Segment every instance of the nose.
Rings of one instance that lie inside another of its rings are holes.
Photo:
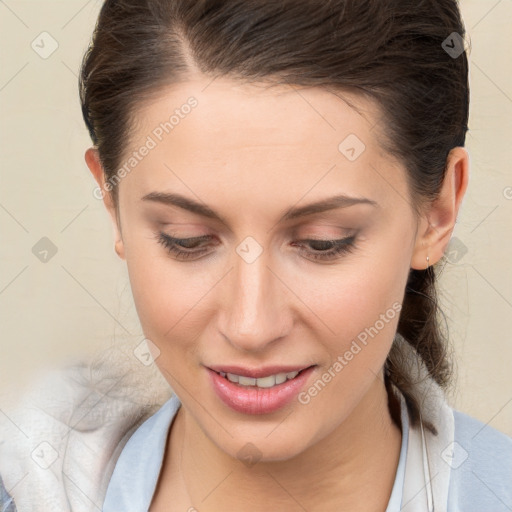
[[[224,285],[225,292],[220,327],[221,333],[231,345],[241,351],[250,352],[259,352],[267,350],[272,343],[286,335],[289,331],[293,322],[293,313],[286,303],[287,293],[287,288],[283,278],[273,268],[267,253],[264,251],[255,261],[247,262],[236,253],[234,260],[234,267],[226,278]]]

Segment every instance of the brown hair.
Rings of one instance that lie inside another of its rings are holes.
[[[114,175],[121,162],[138,109],[165,87],[185,80],[198,72],[210,77],[224,76],[243,81],[325,87],[338,92],[351,91],[375,99],[381,109],[383,120],[378,130],[381,146],[406,166],[413,207],[417,214],[423,205],[436,198],[444,178],[448,153],[453,147],[465,145],[469,104],[468,59],[463,47],[458,55],[445,51],[445,40],[453,47],[458,39],[448,39],[456,32],[461,42],[466,34],[456,0],[366,0],[107,0],[102,7],[90,46],[84,56],[79,82],[80,97],[84,119],[108,179]],[[450,383],[452,371],[447,351],[447,334],[441,329],[436,294],[437,265],[424,270],[410,270],[397,331],[411,344],[435,381],[444,389]],[[404,394],[414,425],[419,417],[420,405],[412,392],[414,384],[394,343],[385,365],[386,384],[394,383]],[[111,195],[117,206],[117,186]]]

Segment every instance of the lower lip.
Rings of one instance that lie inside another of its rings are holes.
[[[304,370],[293,379],[288,380],[283,383],[270,388],[243,387],[231,382],[212,370],[208,369],[213,387],[214,391],[223,402],[234,410],[246,414],[265,414],[273,412],[283,407],[287,404],[299,393],[314,370],[315,365]]]

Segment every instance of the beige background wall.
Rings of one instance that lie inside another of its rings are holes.
[[[93,0],[37,1],[8,0],[0,3],[1,66],[0,71],[0,145],[1,171],[0,194],[0,307],[1,335],[0,382],[2,393],[0,409],[16,396],[13,391],[29,384],[42,372],[92,354],[119,338],[135,344],[143,338],[135,313],[124,263],[114,253],[110,222],[102,203],[91,195],[95,184],[82,157],[90,142],[80,115],[77,91],[77,72],[101,3]],[[512,0],[463,0],[461,7],[472,46],[470,58],[472,97],[470,128],[467,144],[472,166],[470,186],[457,223],[449,262],[442,280],[442,298],[457,358],[458,382],[451,404],[512,436],[512,197],[512,33]],[[34,255],[33,249],[38,243],[58,251],[44,263]],[[52,44],[59,47],[46,59],[39,55],[52,49]]]

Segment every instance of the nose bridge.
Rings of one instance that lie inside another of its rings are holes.
[[[254,259],[254,247],[245,246],[241,243],[234,258],[234,268],[228,281],[228,296],[225,305],[225,322],[223,326],[223,333],[233,345],[243,350],[259,351],[263,349],[270,343],[285,334],[285,329],[283,285],[271,270],[271,260],[269,252],[264,250]],[[253,256],[249,257],[252,250]],[[249,251],[243,251],[248,247]]]

